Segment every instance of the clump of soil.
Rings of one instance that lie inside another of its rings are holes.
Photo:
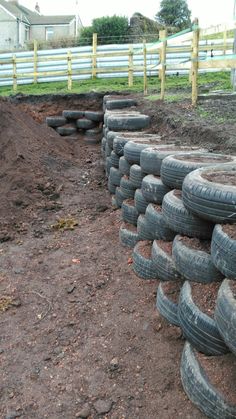
[[[232,157],[228,156],[220,156],[222,155],[212,157],[210,153],[208,155],[204,154],[197,155],[193,154],[189,154],[179,156],[175,156],[175,159],[182,161],[189,161],[198,163],[213,163],[211,164],[217,163],[215,164],[224,163],[228,163],[233,161],[234,160]]]
[[[203,354],[197,353],[197,357],[206,374],[208,378],[210,383],[220,392],[225,400],[236,408],[236,392],[235,388],[236,376],[236,358],[233,354],[229,354],[221,356],[214,356],[208,357]]]
[[[147,259],[151,259],[152,243],[152,241],[140,241],[138,244],[138,250],[139,254],[146,258]]]
[[[222,229],[224,233],[225,232],[231,239],[236,240],[236,224],[224,224],[226,225],[222,225]]]
[[[215,306],[219,288],[221,283],[215,282],[212,283],[208,284],[195,283],[191,283],[191,290],[193,302],[195,303],[200,310],[211,317],[214,317]]]
[[[201,240],[197,238],[190,238],[186,236],[181,236],[178,238],[185,246],[195,250],[197,250],[205,252],[210,253],[211,246],[211,242],[208,240]]]
[[[179,299],[179,295],[183,284],[181,281],[168,281],[164,282],[161,282],[162,288],[165,295],[175,303],[178,303]]]
[[[121,227],[128,230],[133,232],[137,232],[137,230],[136,226],[133,225],[129,223],[123,222],[125,223],[122,223]]]
[[[236,170],[235,172],[231,171],[222,171],[224,170],[216,172],[217,171],[211,172],[206,172],[202,174],[202,177],[210,182],[219,183],[217,184],[222,184],[230,186],[236,186]]]
[[[174,192],[174,196],[180,199],[182,199],[182,191],[175,189]]]
[[[133,199],[131,198],[127,199],[123,201],[125,204],[132,206],[135,206],[135,203]]]
[[[166,253],[170,256],[172,256],[172,251],[173,241],[156,240],[157,245]]]
[[[162,206],[157,204],[152,204],[152,205],[155,210],[155,211],[160,212],[162,212]]]

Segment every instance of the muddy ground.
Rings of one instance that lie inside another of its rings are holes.
[[[21,96],[0,101],[0,174],[1,178],[0,237],[0,354],[1,369],[0,396],[0,418],[11,419],[18,417],[26,419],[36,418],[67,419],[79,417],[119,419],[165,419],[180,418],[199,419],[204,417],[187,398],[181,387],[179,364],[184,341],[178,328],[169,325],[160,318],[155,308],[155,300],[158,281],[141,281],[132,271],[132,252],[122,247],[119,242],[120,211],[112,208],[110,195],[107,191],[99,145],[87,145],[82,138],[63,138],[45,125],[45,116],[59,113],[64,109],[102,109],[102,95],[32,98]],[[150,132],[159,132],[167,139],[172,138],[184,143],[203,144],[215,150],[234,152],[236,148],[235,101],[205,102],[196,111],[187,103],[163,105],[159,102],[149,102],[138,96],[139,108],[153,117]]]

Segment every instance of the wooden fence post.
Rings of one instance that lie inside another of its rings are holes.
[[[16,55],[14,54],[12,58],[13,68],[13,91],[17,91],[17,70],[16,59]]]
[[[199,32],[198,19],[195,19],[193,25],[193,35],[192,56],[192,105],[196,107],[197,102],[198,92],[198,67],[199,47]]]
[[[227,29],[225,26],[225,29],[223,33],[223,37],[224,47],[223,54],[226,55],[227,45]]]
[[[37,40],[34,40],[34,84],[38,83],[37,82],[37,66],[38,58],[37,54],[38,50],[37,52],[38,47]]]
[[[147,93],[147,54],[146,41],[144,38],[143,43],[143,65],[144,81],[144,95],[148,94]]]
[[[161,56],[161,95],[160,99],[163,100],[164,100],[165,93],[166,69],[166,57],[167,39],[167,29],[160,31],[159,35],[160,37],[160,41],[162,41]]]
[[[133,85],[133,47],[134,46],[130,45],[129,50],[129,60],[128,77],[128,83],[129,87],[132,87]]]
[[[68,90],[71,90],[72,88],[72,58],[71,51],[68,51],[67,55],[67,59],[68,73]]]
[[[97,51],[97,33],[93,33],[93,37],[92,54],[92,78],[95,79],[97,75],[96,69],[97,67],[97,55],[96,57]]]

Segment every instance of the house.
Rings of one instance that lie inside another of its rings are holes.
[[[79,30],[82,26],[81,20],[78,15],[50,16],[41,15],[38,3],[36,2],[35,11],[32,11],[23,6],[17,1],[12,1],[0,0],[0,50],[10,50],[23,47],[30,40],[46,41],[74,37],[78,34]]]

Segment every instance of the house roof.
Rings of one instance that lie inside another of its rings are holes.
[[[49,16],[42,15],[27,8],[21,5],[17,1],[11,2],[4,0],[0,0],[0,7],[2,6],[6,10],[12,15],[26,23],[33,25],[56,25],[69,24],[75,17],[75,15],[69,15],[53,16],[47,15]]]

